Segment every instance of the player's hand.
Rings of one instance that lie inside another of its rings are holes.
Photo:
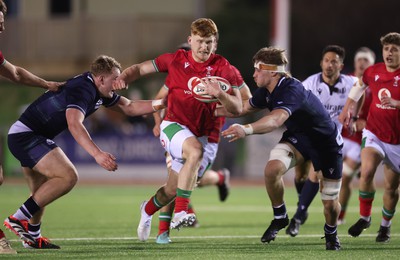
[[[231,142],[232,142],[245,137],[246,136],[245,132],[242,127],[237,124],[232,124],[234,125],[229,126],[229,128],[223,131],[222,132],[221,134],[224,138],[228,138],[230,143]]]
[[[207,77],[200,79],[200,81],[204,87],[204,91],[203,94],[205,94],[213,96],[218,98],[218,97],[222,91],[219,85],[218,81],[215,80]]]
[[[116,81],[115,79],[112,85],[113,90],[119,90],[128,89],[128,85],[125,81],[120,79],[116,79]]]
[[[398,107],[400,102],[388,96],[382,96],[381,99],[381,103],[383,106],[396,108],[397,107]]]
[[[160,130],[161,132],[160,128],[160,124],[158,124],[156,123],[153,128],[153,134],[155,137],[159,137],[160,135]]]
[[[114,171],[118,169],[118,166],[116,162],[116,156],[115,158],[112,154],[105,152],[101,151],[94,156],[94,157],[96,161],[100,166],[109,171]]]
[[[60,82],[48,81],[47,84],[47,88],[49,91],[53,91],[54,92],[59,90],[60,86],[65,85],[66,82]]]

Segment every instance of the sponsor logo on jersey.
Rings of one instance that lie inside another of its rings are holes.
[[[288,137],[288,140],[292,142],[294,144],[296,144],[298,142],[296,138],[294,137]]]
[[[379,79],[379,75],[375,75],[375,82]]]
[[[46,142],[48,145],[52,145],[56,143],[54,141],[50,139],[46,139]]]
[[[190,63],[189,62],[185,62],[184,65],[184,67],[185,69],[190,66]]]
[[[101,97],[96,103],[95,108],[96,109],[98,109],[103,103],[103,101]]]
[[[386,97],[391,97],[391,94],[389,90],[385,88],[383,88],[379,90],[378,95],[379,100],[382,101],[382,98],[388,96]],[[377,107],[381,109],[397,109],[392,107],[381,105],[383,104],[376,104],[376,108]]]

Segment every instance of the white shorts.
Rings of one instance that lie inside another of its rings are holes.
[[[361,145],[358,143],[354,141],[347,138],[343,138],[344,143],[343,148],[343,156],[346,157],[347,157],[356,162],[359,163],[361,162]]]
[[[182,147],[185,140],[191,137],[195,137],[195,135],[185,126],[178,123],[164,120],[160,126],[161,131],[160,134],[160,141],[165,150],[170,154],[172,158],[172,162],[171,169],[178,173],[179,173],[184,163],[184,160],[182,156],[183,149]],[[197,137],[198,141],[203,145],[203,149],[207,145],[208,141],[207,135],[202,137]],[[203,159],[205,156],[204,152]]]
[[[393,144],[386,143],[381,141],[370,131],[364,128],[363,133],[363,147],[370,147],[374,148],[381,153],[381,154],[384,159],[383,158],[383,163],[385,164],[394,171],[399,174],[400,174],[400,144],[393,145]]]

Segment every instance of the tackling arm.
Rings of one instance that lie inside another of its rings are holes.
[[[166,100],[167,99],[147,100],[132,100],[128,99],[125,97],[121,96],[117,104],[117,106],[109,107],[114,110],[119,110],[129,116],[139,116],[152,113],[161,109],[165,108]]]
[[[276,129],[283,125],[285,121],[289,118],[289,114],[286,110],[282,109],[278,109],[271,111],[271,113],[263,117],[257,121],[250,124],[244,125],[235,124],[231,125],[228,129],[222,132],[222,136],[226,138],[230,138],[229,142],[231,142],[241,138],[243,138],[247,135],[256,134],[262,134],[271,132]]]
[[[101,150],[94,142],[83,124],[84,114],[79,110],[74,108],[70,108],[66,110],[66,117],[69,131],[80,146],[86,150],[96,161],[100,166],[109,171],[115,171],[118,167],[115,161],[116,159],[114,156]]]

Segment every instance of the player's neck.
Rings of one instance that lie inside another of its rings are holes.
[[[330,86],[336,85],[334,84],[338,81],[340,74],[335,75],[331,77],[328,77],[323,74],[322,73],[322,78],[324,82]]]

